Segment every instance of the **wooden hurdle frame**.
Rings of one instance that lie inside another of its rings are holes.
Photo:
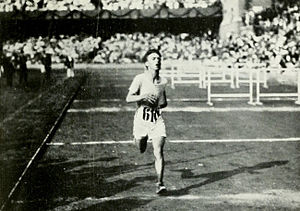
[[[272,70],[275,68],[267,68],[259,64],[254,64],[250,65],[245,64],[241,68],[235,67],[229,67],[213,66],[213,64],[203,64],[198,61],[191,61],[180,63],[172,61],[167,65],[163,69],[162,74],[166,76],[171,78],[171,87],[175,90],[175,84],[198,84],[199,88],[207,88],[207,104],[213,107],[212,98],[249,98],[248,104],[253,105],[262,105],[262,102],[260,100],[261,97],[295,97],[298,99],[294,102],[298,105],[300,105],[300,68],[297,68],[297,92],[289,93],[261,93],[261,84],[264,88],[268,88],[267,79],[267,72]],[[239,88],[240,84],[244,84],[249,85],[249,91],[245,93],[212,93],[211,89],[212,85],[217,83],[229,83],[231,88]],[[187,64],[188,62],[192,67],[187,71],[182,69],[183,66]],[[254,84],[256,87],[256,102],[254,102],[253,98],[253,94]],[[240,78],[242,73],[246,73],[248,77]],[[225,77],[229,75],[229,79]]]
[[[198,84],[198,88],[206,88],[208,83],[207,74],[207,70],[210,69],[211,73],[214,73],[210,79],[212,83],[230,83],[230,88],[235,88],[234,79],[234,69],[229,67],[216,66],[212,64],[204,64],[200,62],[202,61],[196,60],[191,61],[185,61],[180,63],[176,62],[172,62],[164,68],[164,73],[169,73],[171,80],[171,85],[172,89],[175,89],[175,84]],[[229,75],[229,79],[225,79],[227,75]],[[184,66],[189,66],[188,70]],[[225,74],[228,73],[230,74]]]
[[[209,69],[207,69],[207,103],[209,106],[213,106],[212,99],[213,98],[218,98],[216,97],[225,98],[235,97],[238,98],[249,98],[248,104],[252,105],[256,105],[255,104],[253,101],[253,73],[252,69],[247,69],[249,76],[249,80],[243,81],[245,83],[249,84],[249,92],[245,93],[225,93],[227,94],[219,93],[212,93],[211,88],[213,83],[217,83],[216,82],[215,80],[211,80],[211,70]],[[229,68],[228,67],[227,72],[229,69],[230,73],[233,73],[233,68]],[[233,83],[233,76],[230,81],[230,83]],[[218,81],[218,83],[224,83],[224,81],[220,80],[222,81]],[[219,69],[222,71],[224,71],[224,69]]]
[[[261,63],[255,64],[249,64],[237,63],[233,66],[235,66],[235,76],[234,74],[235,80],[235,87],[238,88],[240,87],[240,83],[245,83],[249,82],[250,79],[240,79],[240,72],[241,68],[244,72],[245,69],[259,69],[265,68],[265,65],[259,64]],[[267,81],[267,70],[266,68],[264,72],[263,70],[263,76],[262,80],[260,76],[259,81],[261,83],[263,83],[263,88],[268,88]],[[258,79],[253,77],[253,82],[254,82]],[[238,66],[243,66],[240,68],[238,68]]]
[[[209,66],[205,66],[203,81],[204,86],[207,87],[208,87],[209,82],[207,81],[210,81],[210,83],[229,83],[231,88],[236,88],[234,82],[234,69],[230,67],[219,67]],[[226,79],[226,76],[229,75],[229,79]],[[230,74],[227,74],[228,73]]]
[[[260,73],[263,69],[264,72],[266,72],[265,68],[261,69],[257,69],[256,72],[256,78],[257,76],[256,85],[256,100],[255,104],[258,105],[263,105],[263,104],[260,100],[261,97],[297,97],[297,99],[295,102],[295,104],[300,105],[300,69],[298,68],[294,69],[297,71],[297,92],[289,93],[262,93],[261,91],[260,82],[259,84],[260,78]],[[278,70],[277,68],[276,70]]]
[[[203,71],[199,68],[203,65],[200,65],[200,61],[185,61],[178,63],[179,62],[174,62],[170,64],[171,70],[171,88],[175,90],[175,84],[198,84],[199,89],[200,88],[204,88],[204,76]],[[188,70],[185,68],[189,66]]]

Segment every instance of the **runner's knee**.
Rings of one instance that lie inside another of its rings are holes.
[[[163,152],[161,148],[160,148],[155,149],[154,147],[153,153],[155,157],[155,159],[162,159],[163,155]]]
[[[163,156],[163,148],[165,140],[164,137],[162,137],[157,140],[153,139],[155,140],[151,140],[153,141],[153,152],[156,159],[161,159]]]

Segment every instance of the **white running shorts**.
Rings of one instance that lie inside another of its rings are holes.
[[[134,117],[133,132],[133,136],[137,139],[139,139],[143,137],[148,136],[149,140],[157,137],[166,137],[166,130],[164,121],[162,117],[161,110],[157,109],[152,109],[148,107],[142,106],[140,106],[137,110]]]

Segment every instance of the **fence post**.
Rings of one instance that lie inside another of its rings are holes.
[[[234,88],[235,88],[234,83],[234,71],[233,73],[234,69],[234,64],[230,69],[230,74],[231,86],[229,87]],[[229,69],[228,67],[227,70]]]
[[[251,67],[249,70],[248,68],[249,76],[249,100],[248,104],[252,105],[256,105],[253,103],[253,70]]]
[[[208,99],[207,103],[209,106],[213,106],[213,103],[211,101],[211,70],[209,67],[207,70],[207,97]]]
[[[295,103],[298,105],[300,105],[300,68],[298,69],[297,70],[297,99]]]
[[[260,102],[260,68],[259,68],[257,69],[256,70],[257,75],[256,78],[256,105],[262,105],[262,102]]]
[[[264,76],[263,80],[264,84],[263,86],[264,88],[268,88],[267,81],[267,69],[264,69],[264,70],[263,78]]]
[[[222,71],[222,80],[224,80],[225,82],[226,78],[226,71]]]
[[[174,83],[175,77],[175,70],[174,65],[171,65],[171,88],[174,89],[175,89],[175,81]]]
[[[184,61],[180,61],[180,64],[177,64],[177,80],[180,81],[182,80],[182,77],[181,76],[184,71],[185,71],[184,66],[186,67],[187,66],[182,64],[183,62]]]
[[[240,84],[238,83],[240,83],[239,78],[239,68],[238,65],[235,71],[236,87],[235,85],[236,88],[240,88]]]
[[[195,62],[195,65],[199,73],[199,88],[203,88],[203,82],[204,78],[203,80],[202,68],[200,68],[200,66],[199,62]]]

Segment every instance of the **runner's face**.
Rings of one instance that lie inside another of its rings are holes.
[[[156,53],[154,53],[150,54],[147,58],[146,66],[147,66],[149,70],[160,70],[161,66],[161,60],[160,56]]]

